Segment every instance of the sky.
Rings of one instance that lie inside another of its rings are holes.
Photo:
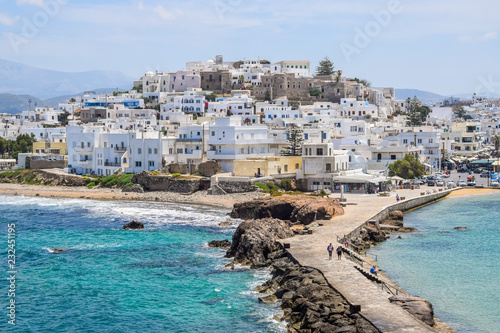
[[[173,1],[151,0],[0,0],[0,58],[36,67],[61,71],[76,72],[94,70],[116,70],[137,78],[149,70],[183,70],[186,62],[213,59],[219,54],[227,61],[261,58],[276,62],[283,60],[311,60],[314,69],[320,60],[328,56],[345,76],[367,79],[376,87],[387,87],[421,89],[445,95],[464,93],[500,93],[500,70],[498,65],[500,21],[497,17],[500,12],[500,2],[493,0],[418,0],[312,0],[182,0]]]

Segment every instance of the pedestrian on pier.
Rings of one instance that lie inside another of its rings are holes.
[[[331,242],[330,244],[327,248],[327,249],[329,253],[329,260],[332,260],[332,255],[334,248]]]
[[[341,260],[342,254],[342,247],[339,245],[336,250],[337,252],[338,260]]]
[[[399,202],[400,198],[398,194],[396,194],[396,201]]]

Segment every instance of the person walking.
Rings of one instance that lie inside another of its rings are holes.
[[[398,194],[396,194],[396,200],[398,203],[400,199]]]
[[[330,244],[327,248],[327,249],[329,253],[329,260],[332,260],[332,255],[334,248],[331,242]]]
[[[338,260],[341,260],[342,254],[342,247],[339,245],[336,250],[337,252]]]

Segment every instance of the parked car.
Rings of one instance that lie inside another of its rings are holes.
[[[491,173],[491,171],[486,170],[482,172],[480,176],[480,177],[485,178],[486,178],[490,177]]]
[[[467,182],[467,186],[476,186],[476,182],[474,180],[472,181]]]
[[[495,181],[491,183],[490,182],[490,187],[495,188],[500,188],[500,183],[496,181]]]
[[[477,168],[473,170],[474,173],[479,174],[483,172],[485,170],[482,168]]]
[[[435,180],[428,180],[427,185],[430,186],[435,186],[436,182],[435,184]]]
[[[442,175],[442,178],[450,178],[450,174],[448,173],[446,173]]]
[[[458,186],[463,187],[467,186],[466,182],[462,180],[459,180],[458,182]]]
[[[456,185],[454,181],[453,180],[449,180],[447,183],[447,187],[449,188],[453,188],[457,186]]]
[[[435,183],[436,186],[444,186],[445,184],[443,180],[437,180]]]

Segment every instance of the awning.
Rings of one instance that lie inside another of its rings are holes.
[[[402,181],[406,179],[403,178],[398,176],[394,176],[389,178],[392,180]]]
[[[429,164],[425,163],[423,163],[423,165],[429,168],[432,168],[433,166]]]

